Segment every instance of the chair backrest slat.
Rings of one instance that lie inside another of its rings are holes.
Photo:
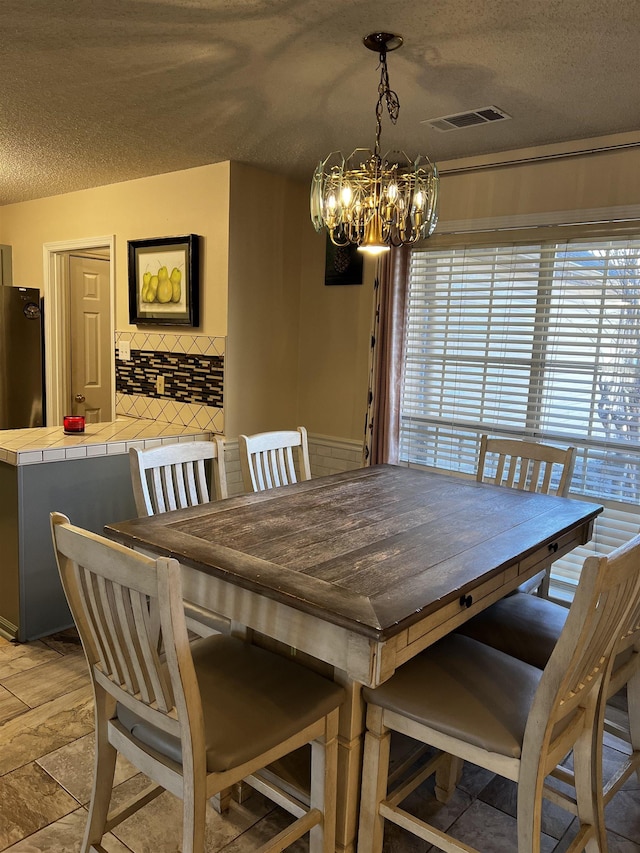
[[[268,477],[272,487],[277,487],[296,482],[296,475],[291,448],[284,448],[280,447],[266,451],[263,456],[265,475]]]
[[[552,493],[563,497],[568,494],[575,461],[575,447],[560,448],[554,446],[521,440],[493,438],[483,435],[481,439],[476,479],[480,482],[489,482],[514,488],[547,494]]]
[[[548,494],[551,490],[551,480],[553,465],[551,464],[546,464],[544,468],[542,484],[535,490]],[[538,483],[540,474],[540,468],[542,463],[539,461],[534,462],[535,482]]]
[[[148,496],[148,508],[150,511],[146,514],[151,515],[168,511],[171,508],[166,504],[165,499],[166,490],[164,485],[163,468],[158,467],[150,470],[150,478],[148,484],[145,477],[145,483]],[[140,516],[140,511],[138,508],[138,513]]]
[[[164,502],[164,504],[169,512],[170,511],[179,508],[179,504],[176,498],[176,488],[174,480],[174,473],[171,465],[164,465],[161,469],[161,478]]]
[[[305,427],[300,427],[296,430],[264,432],[249,436],[241,434],[238,439],[243,479],[245,490],[257,492],[295,483],[299,480],[311,480],[307,433]]]
[[[150,694],[145,679],[145,673],[138,661],[140,646],[133,616],[132,597],[125,594],[122,586],[114,584],[114,591],[118,621],[118,628],[123,640],[122,645],[123,651],[126,651],[127,671],[129,673],[128,688],[132,693],[140,693],[144,701],[149,701]]]
[[[138,515],[144,517],[201,504],[210,501],[206,462],[211,461],[213,486],[212,491],[219,500],[228,496],[224,455],[224,443],[218,438],[210,441],[186,442],[141,450],[136,448],[130,450],[132,482]]]
[[[173,501],[175,504],[175,508],[184,508],[194,504],[189,502],[187,495],[192,496],[192,492],[189,487],[189,472],[192,463],[188,462],[178,466],[168,466],[169,477],[173,477]]]
[[[195,505],[207,502],[210,500],[209,492],[207,487],[206,474],[204,460],[200,459],[186,464],[183,469],[186,480],[185,493],[186,491],[186,505]]]
[[[117,586],[102,576],[96,574],[94,586],[97,592],[97,596],[101,614],[100,626],[106,636],[111,648],[111,656],[115,666],[108,674],[129,692],[137,693],[137,683],[132,677],[127,656],[124,652],[122,641],[123,640],[117,603]]]
[[[104,611],[97,577],[80,565],[77,569],[80,580],[80,589],[83,599],[82,603],[86,611],[87,620],[90,626],[95,646],[99,651],[101,668],[109,675],[114,674],[119,684],[123,679],[123,674],[119,668],[117,658],[109,635],[104,628]]]
[[[145,663],[142,667],[143,677],[142,682],[145,686],[143,701],[149,705],[155,703],[160,710],[168,713],[174,706],[174,699],[171,687],[163,673],[159,659],[157,642],[149,642],[149,638],[153,638],[154,633],[151,624],[147,603],[143,596],[137,595],[132,597],[132,608],[135,622],[138,646],[138,660]]]
[[[495,482],[505,482],[506,485],[512,485],[514,472],[513,468],[509,467],[507,470],[507,477],[504,476],[504,471],[507,460],[506,456],[500,456],[497,461],[497,466],[495,476]]]

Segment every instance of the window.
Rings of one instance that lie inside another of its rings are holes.
[[[571,494],[607,505],[596,540],[605,551],[635,534],[640,524],[640,294],[640,238],[607,240],[537,241],[515,244],[412,251],[408,311],[407,352],[401,416],[401,456],[406,462],[474,474],[480,434],[504,435],[578,447]],[[553,570],[559,579],[574,583],[582,561],[580,554],[558,562]]]

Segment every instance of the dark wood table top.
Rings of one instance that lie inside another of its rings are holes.
[[[286,487],[106,526],[106,533],[115,540],[160,555],[172,555],[182,563],[375,639],[383,640],[461,596],[471,593],[478,583],[516,564],[568,531],[591,522],[603,508],[595,504],[498,487],[441,474],[387,465],[380,465],[321,478]]]

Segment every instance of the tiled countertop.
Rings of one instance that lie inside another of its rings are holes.
[[[183,441],[206,440],[212,438],[210,433],[197,432],[194,428],[148,420],[128,418],[119,418],[113,422],[92,424],[87,424],[84,434],[65,435],[62,426],[11,430],[0,430],[0,460],[13,465],[21,465],[127,453],[131,447],[144,448]]]

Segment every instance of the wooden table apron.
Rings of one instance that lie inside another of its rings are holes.
[[[603,508],[593,504],[487,485],[450,476],[387,465],[380,465],[303,482],[296,485],[106,526],[109,537],[148,553],[174,556],[183,566],[184,597],[333,666],[335,679],[345,686],[348,699],[341,710],[337,850],[354,850],[364,719],[361,685],[376,686],[390,677],[397,667],[566,553],[591,538],[594,519]]]

